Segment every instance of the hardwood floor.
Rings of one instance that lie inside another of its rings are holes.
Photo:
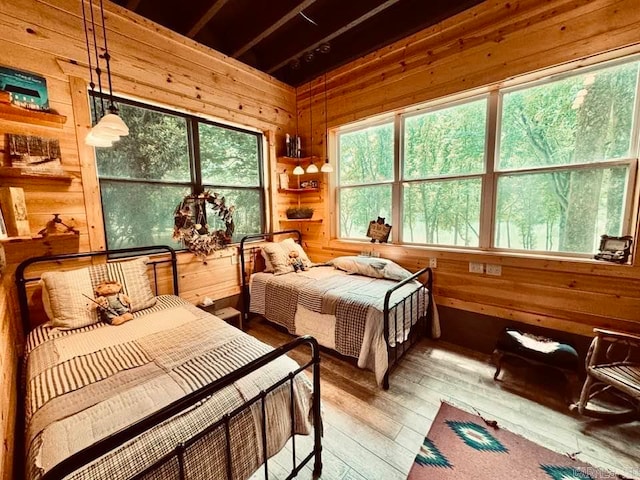
[[[450,344],[424,339],[411,350],[391,375],[389,391],[378,388],[371,372],[359,369],[354,364],[327,353],[322,353],[321,374],[324,426],[322,479],[345,480],[382,479],[386,480],[405,479],[415,456],[438,410],[441,401],[446,401],[468,411],[478,411],[484,418],[497,420],[500,426],[548,448],[563,453],[577,453],[577,458],[598,467],[616,472],[631,478],[640,478],[640,422],[614,425],[578,416],[569,412],[563,400],[562,380],[552,371],[508,364],[503,370],[500,383],[493,380],[494,368],[487,355],[465,350]],[[274,346],[288,342],[292,337],[261,320],[253,319],[246,332]],[[284,478],[291,466],[291,441],[268,465],[270,478]],[[297,457],[301,459],[310,448],[311,438],[296,436]],[[307,352],[301,351],[292,355],[298,362],[308,358]],[[306,468],[297,478],[312,478],[311,468]],[[264,471],[258,471],[254,478],[264,478]]]

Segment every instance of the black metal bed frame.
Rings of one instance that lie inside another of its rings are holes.
[[[292,479],[314,458],[314,475],[320,475],[322,468],[321,448],[322,425],[320,402],[320,365],[319,345],[313,336],[303,336],[277,348],[219,379],[175,401],[154,413],[77,452],[53,467],[43,475],[42,480],[54,480],[61,479],[154,427],[189,408],[254,371],[285,355],[292,350],[303,345],[309,345],[312,355],[309,361],[221,418],[187,441],[179,444],[171,451],[143,471],[133,475],[132,479],[143,478],[175,459],[178,465],[181,480],[187,479],[184,458],[189,447],[202,438],[219,428],[224,428],[226,443],[225,460],[227,480],[233,480],[232,450],[230,430],[230,421],[259,401],[262,414],[262,439],[264,476],[268,479],[266,400],[268,394],[289,382],[292,453],[292,469],[286,480]],[[23,326],[27,335],[30,328],[30,318],[26,289],[28,284],[38,281],[39,277],[24,277],[27,268],[37,263],[55,262],[60,263],[64,260],[102,256],[114,257],[118,260],[141,255],[169,254],[169,258],[151,258],[156,294],[158,289],[157,274],[157,264],[171,263],[174,295],[178,295],[176,252],[169,246],[158,246],[36,257],[26,260],[19,265],[16,271],[16,282]],[[299,462],[296,451],[294,399],[294,379],[310,367],[313,371],[312,414],[313,418],[314,442],[312,451]]]
[[[383,316],[384,322],[383,327],[384,337],[387,348],[388,367],[383,380],[383,386],[384,390],[389,390],[389,375],[392,369],[404,355],[422,336],[426,335],[431,325],[433,311],[432,298],[433,274],[431,268],[425,267],[387,290],[384,300]],[[302,233],[298,230],[286,230],[270,233],[249,235],[242,238],[240,242],[241,273],[242,279],[242,310],[243,322],[248,321],[250,305],[250,290],[247,282],[245,260],[245,244],[250,241],[266,240],[281,235],[296,235],[298,244],[302,244]],[[405,313],[408,301],[409,301],[410,321],[408,338],[394,347],[389,346],[390,335],[389,330],[390,321],[393,321],[393,328],[392,338],[397,338],[398,330],[398,307],[402,302],[403,312],[401,327],[404,333],[407,323],[407,317]],[[394,304],[390,306],[391,296],[396,290],[426,274],[426,281],[421,282],[421,286]],[[418,311],[414,312],[413,303],[415,297],[419,301],[419,295],[423,288],[427,288],[427,317],[421,316],[413,323],[414,313],[417,317]]]

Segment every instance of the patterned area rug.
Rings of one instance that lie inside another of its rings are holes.
[[[439,411],[415,459],[407,480],[505,480],[509,479],[538,480],[584,480],[600,478],[624,478],[554,452],[498,427],[489,425],[480,417],[463,411],[443,402]]]

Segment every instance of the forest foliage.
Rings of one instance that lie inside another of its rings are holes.
[[[638,156],[632,149],[635,125],[639,61],[586,71],[533,85],[499,92],[497,123],[489,126],[489,96],[400,117],[399,159],[395,161],[394,121],[339,134],[339,226],[341,238],[363,238],[370,220],[383,216],[390,222],[394,209],[399,209],[401,226],[394,225],[394,236],[401,230],[402,242],[476,247],[480,246],[481,228],[493,229],[493,246],[512,249],[586,253],[595,251],[601,234],[621,235],[625,227],[624,220],[632,157]],[[493,225],[480,225],[483,195],[495,195]],[[399,204],[393,203],[394,189],[398,190]],[[496,132],[494,144],[489,140],[491,130]],[[486,188],[494,180],[496,187]]]

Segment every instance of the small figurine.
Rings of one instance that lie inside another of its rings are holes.
[[[128,296],[122,292],[123,287],[118,281],[105,281],[95,288],[96,301],[101,319],[107,323],[117,326],[133,318],[131,311],[131,302]]]
[[[305,271],[306,269],[304,263],[300,257],[299,258],[299,253],[295,250],[291,250],[289,253],[289,263],[293,268],[295,273],[298,273],[300,271]]]

